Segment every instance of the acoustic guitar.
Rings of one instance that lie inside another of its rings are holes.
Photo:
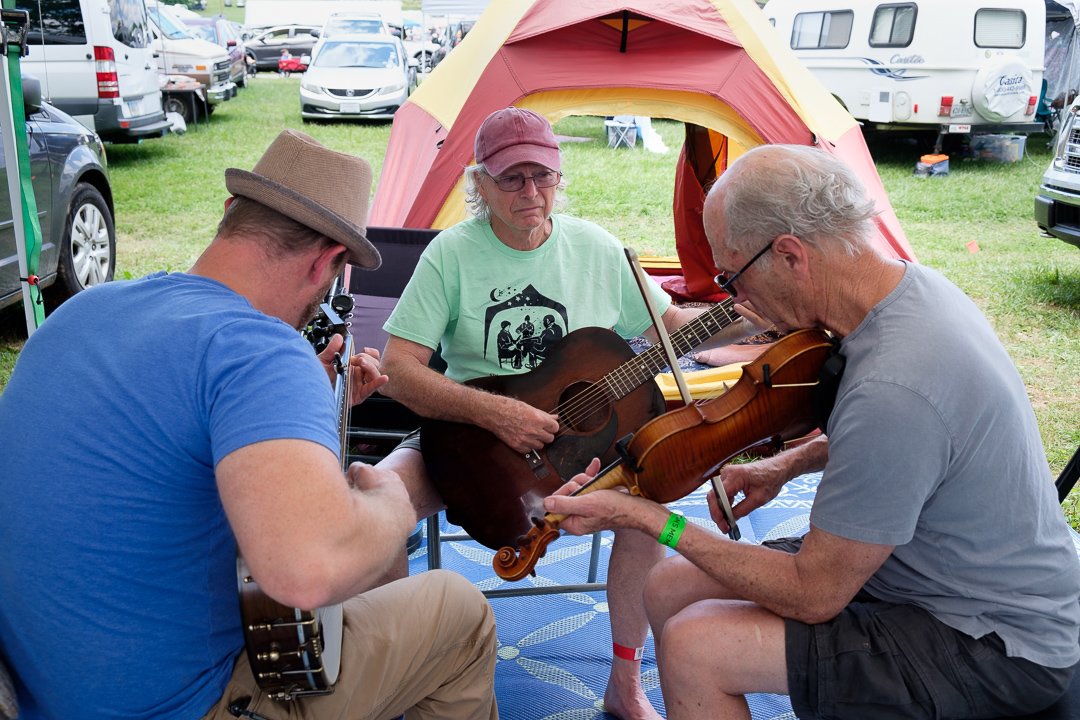
[[[283,605],[263,593],[238,554],[237,565],[239,597],[246,652],[257,685],[273,699],[286,702],[305,696],[331,694],[339,674],[343,626],[343,612],[340,604],[310,611]],[[353,345],[347,321],[352,308],[352,297],[342,293],[320,306],[320,313],[304,331],[317,353],[322,351],[333,334],[342,334],[346,341],[334,362],[336,377],[334,384],[335,400],[338,411],[342,466],[346,465],[346,443],[350,402],[349,364]]]
[[[535,369],[523,374],[484,377],[468,381],[466,385],[516,399],[558,415],[560,426],[554,441],[540,450],[523,454],[510,448],[489,431],[474,425],[431,419],[422,421],[421,448],[428,474],[444,501],[448,520],[462,527],[473,539],[494,550],[514,543],[534,526],[530,518],[544,516],[543,500],[597,456],[606,464],[616,459],[616,442],[664,411],[666,404],[654,378],[668,363],[659,343],[636,355],[624,340],[608,329],[589,327],[569,332]],[[671,333],[671,343],[677,355],[683,355],[740,318],[729,297]]]

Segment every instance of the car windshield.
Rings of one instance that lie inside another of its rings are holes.
[[[383,31],[382,24],[378,19],[368,18],[335,18],[329,21],[322,35],[326,36],[348,34],[382,34]]]
[[[192,36],[186,25],[167,10],[158,5],[148,6],[148,13],[163,35],[170,39],[180,39],[191,38]]]
[[[342,41],[340,42],[328,42],[317,55],[314,64],[319,67],[334,68],[356,67],[375,68],[395,67],[399,62],[397,50],[392,43],[349,42]]]
[[[205,40],[214,43],[218,43],[214,29],[208,25],[187,25],[189,31],[197,38]]]

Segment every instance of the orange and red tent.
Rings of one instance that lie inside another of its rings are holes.
[[[700,224],[701,183],[723,171],[728,160],[761,143],[815,144],[840,157],[857,172],[880,208],[877,225],[879,243],[894,257],[914,258],[887,197],[857,123],[798,61],[752,0],[499,0],[490,4],[463,42],[446,57],[396,114],[369,222],[373,226],[446,228],[466,217],[461,171],[474,161],[473,143],[477,127],[490,112],[511,105],[532,109],[554,123],[567,115],[641,115],[681,121],[707,131],[696,143],[694,153],[683,149],[675,194],[676,245],[690,295],[713,293],[711,259]],[[700,159],[713,151],[711,169]]]

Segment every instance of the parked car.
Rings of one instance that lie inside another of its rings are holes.
[[[1080,122],[1077,117],[1080,112],[1080,97],[1077,97],[1063,114],[1054,144],[1054,154],[1049,166],[1045,172],[1035,199],[1034,213],[1037,224],[1043,232],[1080,248]]]
[[[268,28],[256,34],[245,43],[247,54],[254,58],[257,69],[277,71],[279,59],[283,50],[288,50],[291,55],[297,57],[311,54],[316,38],[311,31],[319,31],[318,27],[306,25],[282,25]]]
[[[395,35],[379,13],[367,12],[335,12],[330,14],[321,29],[316,32],[318,38],[327,38],[335,36],[354,34],[376,34]]]
[[[38,273],[42,286],[51,286],[48,295],[57,302],[90,286],[112,280],[116,256],[113,200],[102,142],[98,135],[67,114],[42,100],[40,83],[35,77],[23,76],[23,85],[32,180],[42,235]],[[6,173],[0,173],[4,186],[0,209],[0,308],[21,300],[17,241],[8,194]]]
[[[237,93],[237,86],[230,78],[231,66],[226,48],[194,37],[185,24],[167,7],[155,0],[145,0],[160,73],[168,75],[186,75],[195,79],[206,87],[206,95],[212,111],[214,106],[232,98]]]
[[[28,55],[21,60],[23,69],[41,80],[43,95],[55,106],[71,114],[106,140],[117,142],[136,142],[143,138],[159,137],[171,127],[163,112],[157,72],[154,66],[152,40],[147,28],[146,11],[142,3],[114,2],[107,0],[53,0],[44,4],[33,0],[17,0],[16,7],[29,12],[30,21],[27,39]]]
[[[300,98],[302,119],[358,118],[391,119],[400,106],[404,104],[415,85],[416,61],[408,57],[399,38],[393,36],[368,34],[340,36],[320,41],[312,55],[310,64],[301,81]]]
[[[247,87],[246,51],[244,43],[236,29],[235,24],[220,16],[185,19],[184,23],[195,37],[211,42],[226,49],[230,63],[229,79],[240,87]]]

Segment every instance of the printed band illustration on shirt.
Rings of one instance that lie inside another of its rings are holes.
[[[485,358],[489,357],[489,348],[495,346],[499,368],[508,370],[531,369],[537,366],[566,334],[568,323],[567,311],[564,305],[541,294],[530,284],[522,290],[512,287],[492,289],[490,296],[493,304],[485,311],[484,343],[483,354]]]

